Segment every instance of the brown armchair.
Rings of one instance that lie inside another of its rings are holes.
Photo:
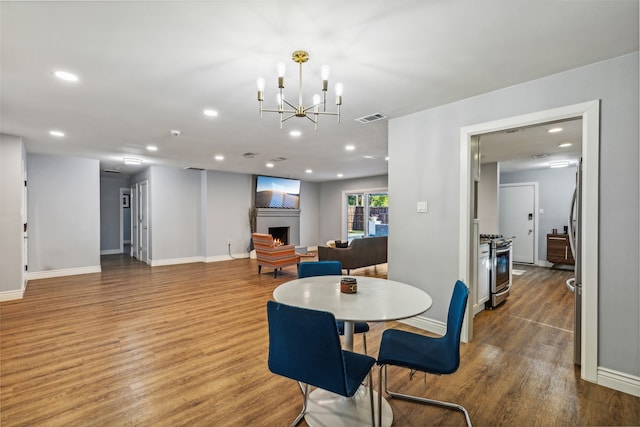
[[[252,238],[258,264],[258,272],[260,275],[262,266],[274,268],[274,278],[277,277],[277,271],[283,267],[291,265],[298,265],[300,262],[300,257],[295,251],[295,245],[287,245],[275,246],[273,240],[273,236],[269,234],[256,233],[252,233]]]

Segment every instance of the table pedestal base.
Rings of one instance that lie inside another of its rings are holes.
[[[310,393],[305,420],[310,427],[341,427],[339,426],[352,427],[361,426],[366,427],[371,426],[371,416],[369,394],[368,387],[361,386],[354,396],[349,398],[321,389],[316,389]],[[391,426],[393,419],[393,415],[392,410],[388,402],[383,397],[382,402],[382,426],[387,427]],[[378,409],[378,393],[374,391],[375,422],[377,425]]]

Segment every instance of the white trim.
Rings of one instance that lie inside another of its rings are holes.
[[[597,382],[598,346],[598,253],[599,159],[599,100],[586,102],[465,127],[460,129],[460,159],[459,276],[463,279],[469,277],[470,236],[470,165],[469,146],[471,136],[475,135],[569,118],[581,117],[583,121],[583,143],[582,147],[583,173],[582,224],[582,239],[580,251],[582,256],[582,279],[583,285],[582,304],[581,377],[588,381]],[[467,334],[472,337],[472,319],[464,319],[469,321],[467,326],[463,326],[463,337]]]
[[[106,255],[121,254],[122,252],[122,250],[116,249],[108,249],[106,250],[102,250],[100,251],[100,255]]]
[[[204,262],[204,258],[201,256],[197,256],[193,257],[189,257],[170,259],[152,260],[151,258],[149,261],[149,265],[153,267],[158,266],[162,266],[182,264],[195,263],[200,262]]]
[[[640,377],[634,376],[606,368],[598,367],[598,384],[609,388],[627,393],[635,396],[640,397]]]
[[[51,270],[32,272],[27,272],[28,280],[32,280],[50,278],[86,274],[97,273],[101,273],[101,265],[91,266],[82,267]]]
[[[22,299],[24,295],[25,289],[19,289],[21,290],[16,290],[6,291],[0,292],[0,302],[15,300]]]
[[[446,323],[429,318],[421,316],[417,316],[406,319],[399,320],[400,323],[406,324],[441,336],[444,336],[446,332]]]

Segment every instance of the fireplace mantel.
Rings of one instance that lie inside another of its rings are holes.
[[[295,245],[300,245],[300,209],[261,208],[257,208],[256,231],[260,233],[268,233],[269,227],[289,227],[289,243]]]

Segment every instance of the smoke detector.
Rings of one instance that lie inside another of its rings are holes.
[[[183,133],[179,130],[171,130],[170,132],[172,136],[177,137],[181,135]]]

